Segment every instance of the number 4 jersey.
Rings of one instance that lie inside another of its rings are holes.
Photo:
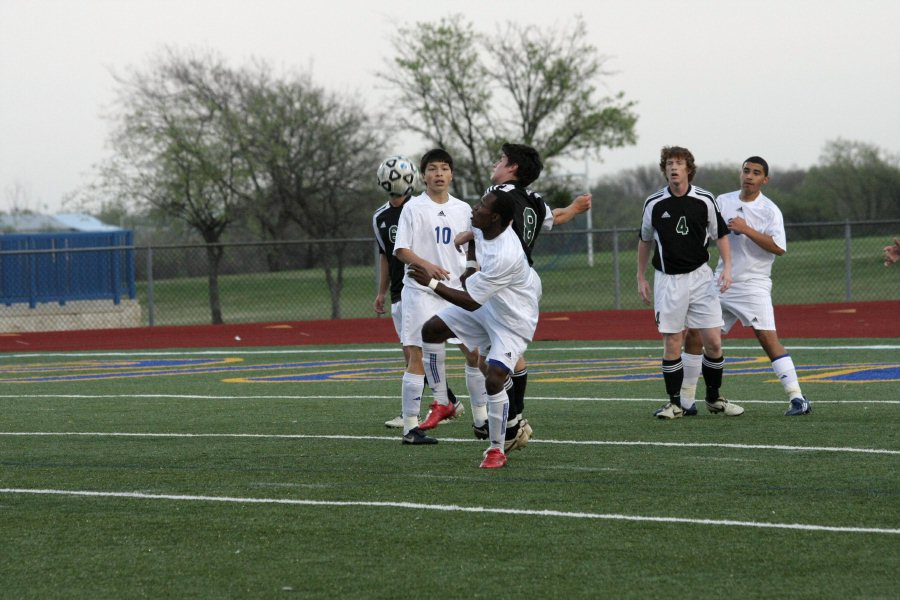
[[[692,272],[709,261],[710,256],[707,249],[710,240],[716,240],[728,234],[729,230],[717,208],[712,193],[692,185],[684,196],[673,196],[667,187],[648,197],[644,204],[640,239],[646,242],[653,241],[656,247],[651,263],[656,270],[669,274],[680,274]]]
[[[436,203],[427,194],[423,193],[407,202],[400,217],[394,249],[406,248],[421,258],[445,269],[450,273],[450,279],[441,283],[461,290],[460,277],[465,270],[466,254],[456,250],[453,241],[456,235],[471,229],[471,206],[451,195],[446,203]],[[425,286],[421,286],[410,277],[408,273],[404,276],[404,286],[432,291]]]

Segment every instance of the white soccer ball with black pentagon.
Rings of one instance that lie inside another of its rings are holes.
[[[377,171],[377,183],[386,192],[393,196],[405,196],[410,195],[415,191],[418,181],[418,169],[408,158],[399,155],[388,157],[382,162]]]

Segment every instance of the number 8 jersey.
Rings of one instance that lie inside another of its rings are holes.
[[[450,273],[450,279],[441,283],[460,290],[462,288],[459,279],[465,270],[466,258],[465,252],[458,252],[452,242],[457,234],[471,229],[471,206],[451,195],[446,203],[436,203],[425,192],[407,202],[401,215],[398,226],[394,252],[401,248],[406,248],[421,258],[445,269]],[[403,285],[433,293],[427,286],[421,286],[410,277],[407,270]]]

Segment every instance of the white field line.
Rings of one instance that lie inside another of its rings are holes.
[[[779,529],[842,533],[900,534],[900,529],[867,527],[837,526],[797,523],[769,523],[765,522],[709,519],[695,519],[679,517],[661,517],[603,513],[571,512],[565,511],[426,504],[407,502],[335,501],[280,498],[265,498],[143,493],[135,492],[110,492],[78,490],[0,488],[1,494],[34,495],[49,495],[83,497],[216,503],[343,507],[389,508],[450,512],[498,514],[522,516],[662,523],[769,529]]]
[[[32,399],[47,398],[70,399],[113,399],[117,398],[209,400],[231,401],[236,400],[266,400],[270,399],[283,400],[321,400],[325,399],[342,400],[397,400],[397,395],[200,395],[178,394],[0,394],[0,399]],[[659,403],[663,401],[658,397],[648,398],[584,397],[561,397],[529,396],[528,400],[543,401],[582,402],[646,402]],[[900,400],[871,399],[867,400],[817,400],[814,404],[877,404],[900,405]],[[757,400],[741,399],[740,404],[762,404],[787,405],[786,400]],[[469,399],[466,394],[456,394],[459,399]]]
[[[146,356],[180,356],[241,355],[338,354],[349,356],[356,354],[380,354],[384,353],[401,354],[398,346],[358,348],[335,347],[331,348],[297,348],[254,350],[237,348],[221,350],[212,350],[188,349],[168,351],[147,351],[141,350],[94,352],[37,352],[3,355],[3,358],[79,357],[123,357]],[[579,351],[601,352],[610,351],[660,351],[660,345],[655,343],[651,345],[558,347],[534,347],[528,349],[527,354],[546,352]],[[817,346],[811,345],[798,346],[786,345],[787,350],[851,351],[856,350],[900,350],[900,345],[896,344]],[[739,351],[760,350],[758,344],[736,346],[730,345],[723,346],[724,351]]]
[[[398,441],[399,435],[366,436],[362,435],[259,434],[249,433],[174,433],[130,432],[0,432],[0,437],[93,437],[146,438],[222,438],[245,439],[302,440],[384,441],[394,443]],[[883,455],[900,455],[900,450],[872,448],[746,444],[674,442],[579,440],[565,440],[531,439],[528,444],[580,445],[589,446],[639,446],[693,448],[723,448],[741,450],[769,450],[799,452],[855,453]],[[440,442],[461,443],[485,443],[471,438],[448,438],[441,437]]]

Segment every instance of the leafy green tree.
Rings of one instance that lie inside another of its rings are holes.
[[[808,214],[852,220],[875,220],[900,218],[900,159],[871,144],[863,142],[837,139],[827,142],[820,159],[820,163],[809,170],[799,191],[802,202]]]
[[[580,16],[571,28],[559,30],[508,23],[500,33],[491,36],[475,32],[471,23],[456,15],[434,23],[420,22],[401,29],[392,40],[396,55],[381,77],[391,84],[400,107],[398,125],[422,135],[430,144],[450,150],[456,162],[458,196],[463,186],[473,186],[476,194],[488,185],[490,166],[504,140],[534,145],[551,168],[555,159],[581,157],[585,150],[598,157],[602,149],[634,144],[636,119],[633,102],[625,100],[622,92],[606,98],[596,94],[603,72],[603,60],[587,39],[587,30]]]

